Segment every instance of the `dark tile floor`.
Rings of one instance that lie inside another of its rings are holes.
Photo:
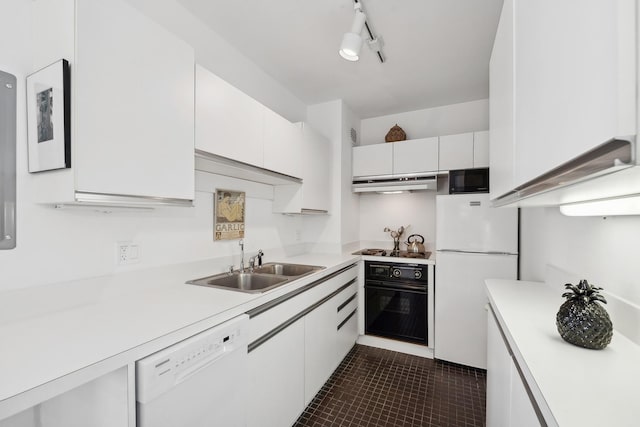
[[[296,422],[293,427],[314,426],[432,426],[452,427],[485,426],[485,414],[486,375],[485,371],[381,349],[356,344]]]

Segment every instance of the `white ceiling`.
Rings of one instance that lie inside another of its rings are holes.
[[[370,117],[488,98],[488,63],[503,0],[361,0],[373,33],[384,40],[383,52],[387,62],[380,63],[375,53],[364,46],[358,62],[347,62],[339,56],[338,51],[342,36],[350,28],[353,15],[353,0],[177,0],[227,41],[287,88],[304,103],[309,105],[341,98],[362,118]]]

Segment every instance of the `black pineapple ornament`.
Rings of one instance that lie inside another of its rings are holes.
[[[564,287],[572,292],[565,292],[562,296],[568,299],[561,306],[556,317],[556,323],[558,331],[563,339],[572,344],[591,349],[603,349],[609,344],[612,338],[613,330],[612,323],[606,310],[599,303],[606,303],[605,298],[598,293],[602,288],[592,286],[585,280],[581,280],[577,286],[568,283]]]

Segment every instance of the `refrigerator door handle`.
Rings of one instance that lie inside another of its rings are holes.
[[[453,253],[472,254],[495,255],[518,255],[518,253],[505,252],[495,251],[473,251],[467,250],[447,249],[440,249],[435,252],[444,253]]]

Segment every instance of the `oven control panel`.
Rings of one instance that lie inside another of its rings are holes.
[[[365,280],[394,281],[409,281],[414,282],[427,283],[427,272],[428,266],[423,264],[399,263],[386,263],[382,262],[366,261],[365,264]]]

